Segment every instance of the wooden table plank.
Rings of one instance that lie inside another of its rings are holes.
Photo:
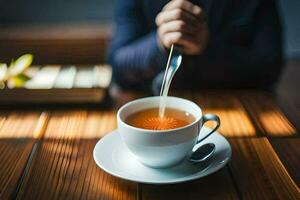
[[[300,186],[300,172],[299,174],[300,166],[300,138],[269,138],[270,141],[277,154],[285,166],[287,170],[291,176],[298,186],[299,188]]]
[[[25,178],[18,195],[18,199],[77,199],[134,199],[136,196],[136,191],[137,185],[134,183],[115,178],[99,169],[96,165],[92,157],[92,152],[95,145],[98,140],[98,136],[102,135],[115,128],[115,124],[114,120],[109,113],[98,113],[99,116],[95,116],[97,113],[92,113],[82,110],[76,111],[59,111],[52,113],[52,115],[42,141],[38,149],[31,166],[29,172]],[[94,117],[89,117],[91,115]]]
[[[297,95],[296,93],[294,97],[287,95],[282,95],[276,96],[276,102],[278,102],[279,106],[292,124],[293,124],[298,131],[299,134],[300,126],[300,100],[299,102],[300,97],[296,97]],[[299,92],[298,95],[300,96]]]
[[[262,138],[253,138],[233,139],[229,139],[233,149],[232,159],[229,165],[243,199],[281,199],[285,200],[290,199],[300,199],[300,191],[296,184],[290,176],[278,157],[276,153],[267,139],[264,137]]]
[[[251,116],[251,117],[256,123],[259,129],[259,131],[269,136],[288,136],[295,135],[297,131],[287,118],[279,108],[274,101],[274,98],[269,93],[259,92],[251,93],[245,93],[240,97],[247,110]]]
[[[81,138],[100,138],[104,136],[112,131],[117,128],[116,111],[100,111],[102,112],[96,111],[88,111],[87,114],[87,118],[88,118],[85,125],[84,135],[81,136]]]
[[[241,100],[246,107],[260,132],[267,136],[271,143],[273,147],[276,151],[279,157],[286,168],[288,170],[289,174],[299,187],[300,178],[298,173],[300,164],[299,165],[299,160],[300,154],[297,146],[299,146],[299,139],[294,137],[290,138],[283,138],[279,136],[286,137],[298,135],[295,127],[290,122],[285,115],[281,111],[277,105],[274,98],[271,94],[264,92],[251,93],[245,93],[241,96]],[[277,138],[278,136],[281,138]]]
[[[299,160],[295,159],[299,153],[297,148],[298,144],[295,137],[288,139],[270,137],[274,150],[266,137],[254,138],[258,132],[265,132],[272,136],[287,136],[294,135],[292,126],[270,98],[266,104],[258,102],[265,100],[250,95],[240,98],[238,94],[226,95],[219,93],[196,93],[176,96],[187,97],[196,102],[203,108],[205,113],[211,112],[220,115],[222,122],[221,133],[230,139],[233,150],[233,157],[228,166],[216,173],[202,179],[186,183],[171,185],[155,185],[141,184],[137,192],[138,184],[116,178],[99,169],[92,158],[92,151],[99,138],[116,128],[116,111],[92,111],[84,110],[62,111],[54,111],[44,131],[45,119],[37,114],[35,122],[28,116],[30,112],[22,113],[12,113],[0,114],[0,156],[5,155],[4,159],[0,161],[0,199],[10,197],[15,188],[36,139],[42,137],[32,161],[21,185],[17,198],[23,199],[135,199],[138,195],[144,199],[240,199],[300,199],[298,170]],[[275,110],[274,126],[267,126],[259,115],[264,113]],[[247,112],[251,112],[251,119]],[[12,141],[5,141],[13,137]],[[252,121],[258,124],[252,124]]]
[[[40,112],[12,112],[8,113],[2,112],[0,115],[0,181],[0,199],[7,199],[11,197],[15,191],[19,180],[25,167],[33,145],[35,141],[34,136],[34,131],[38,123]]]
[[[212,92],[208,93],[206,92],[197,94],[191,93],[184,96],[184,98],[188,98],[197,103],[203,110],[204,114],[208,113],[212,113],[218,115],[221,120],[221,126],[219,130],[221,134],[227,137],[252,137],[256,136],[255,129],[248,115],[243,106],[235,94],[231,95],[224,93],[216,92]],[[208,123],[208,126],[213,126],[212,124]]]
[[[238,199],[238,195],[235,189],[228,172],[226,167],[220,171],[216,173],[198,180],[193,181],[185,183],[166,185],[156,185],[142,184],[142,199],[147,200],[153,200],[151,199],[160,200],[171,199],[176,200],[187,199],[185,200],[204,199]]]

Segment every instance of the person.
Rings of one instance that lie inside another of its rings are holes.
[[[192,1],[182,0],[118,0],[116,10],[116,25],[109,52],[109,62],[113,68],[113,80],[120,88],[150,90],[159,87],[166,64],[170,47],[174,43],[183,55],[183,60],[180,68],[176,73],[171,87],[182,89],[217,88],[246,88],[267,88],[272,86],[278,78],[283,64],[282,51],[282,30],[276,0],[250,0],[246,1],[236,0],[196,0]]]

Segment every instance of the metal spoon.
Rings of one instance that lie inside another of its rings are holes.
[[[159,114],[160,118],[163,118],[165,110],[166,105],[166,101],[164,99],[167,97],[170,85],[173,78],[176,72],[180,66],[182,61],[182,56],[176,49],[175,45],[172,45],[170,51],[168,60],[165,73],[164,76],[160,93],[161,98],[160,105]]]
[[[161,96],[167,95],[169,90],[170,84],[176,72],[179,68],[181,64],[182,60],[182,56],[177,50],[175,45],[172,45],[171,47],[167,65],[165,74],[164,75],[163,81],[160,93],[160,97]]]
[[[189,159],[190,161],[195,162],[202,162],[206,160],[212,156],[215,151],[215,144],[211,143],[206,143],[208,144],[205,144],[197,148],[195,152],[193,152]]]

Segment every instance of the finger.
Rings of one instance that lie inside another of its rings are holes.
[[[200,45],[191,40],[187,39],[185,43],[181,45],[178,45],[177,43],[176,48],[177,50],[182,53],[185,54],[193,55],[201,53],[201,46],[198,46]]]
[[[181,45],[189,47],[193,46],[193,43],[197,43],[197,41],[192,37],[186,34],[184,34],[180,32],[171,32],[164,35],[164,44],[167,46],[171,46],[173,44]]]
[[[195,5],[188,1],[184,0],[172,0],[171,2],[164,6],[163,10],[172,10],[177,8],[185,10],[185,11],[190,13],[196,16],[197,18],[202,16],[203,12],[201,8],[199,6]]]
[[[191,46],[182,46],[178,48],[177,47],[177,51],[181,52],[183,54],[191,55],[195,55],[197,51],[197,47]]]
[[[179,32],[191,34],[195,34],[196,32],[196,26],[192,26],[181,20],[176,20],[174,21],[170,21],[172,22],[165,23],[160,26],[158,30],[159,31],[161,35],[163,35],[170,32]]]
[[[160,26],[161,24],[169,22],[175,20],[182,20],[194,25],[198,23],[198,21],[196,17],[185,11],[181,9],[172,9],[174,10],[170,10],[164,11],[158,14],[156,18],[156,22],[157,26]]]

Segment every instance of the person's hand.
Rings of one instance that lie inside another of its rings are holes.
[[[179,46],[179,51],[185,54],[194,55],[198,55],[202,53],[205,49],[207,45],[209,37],[209,33],[207,24],[204,18],[204,11],[200,7],[189,2],[185,0],[173,0],[164,6],[163,10],[157,15],[156,19],[156,23],[158,27],[158,35],[159,41],[163,47],[169,49],[173,43]]]

